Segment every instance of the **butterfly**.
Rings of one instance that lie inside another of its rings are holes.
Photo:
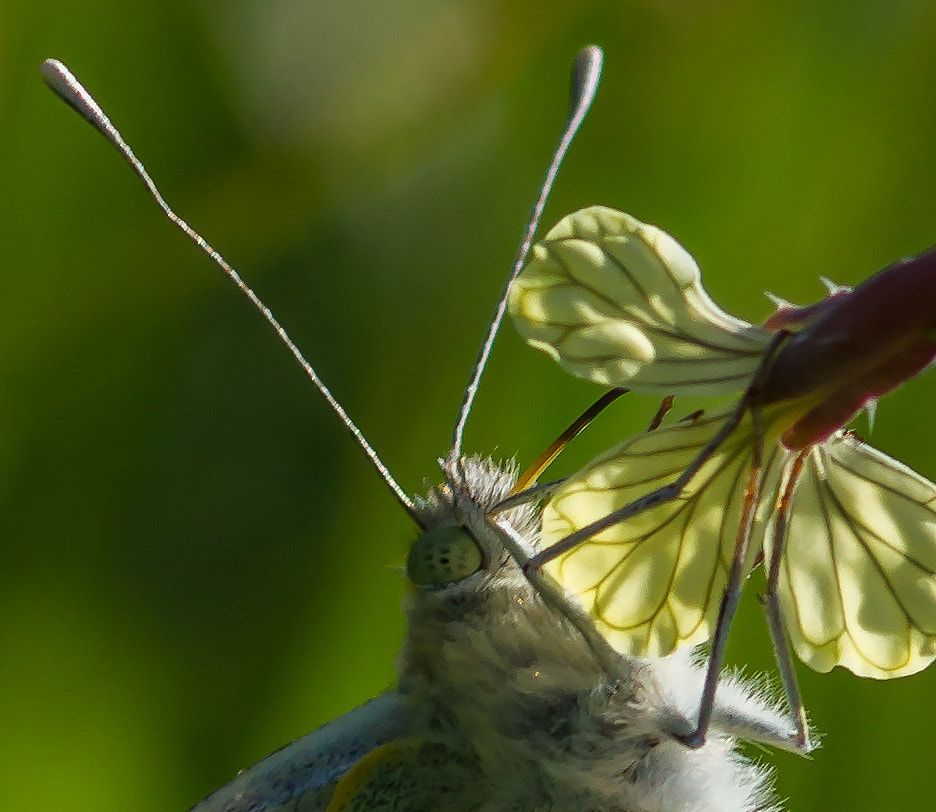
[[[405,568],[411,587],[403,607],[408,620],[395,688],[290,744],[245,771],[193,808],[199,812],[271,812],[278,809],[339,810],[613,810],[626,809],[749,810],[772,808],[769,773],[736,753],[736,737],[790,749],[795,732],[788,718],[737,676],[724,680],[715,703],[712,739],[698,751],[686,748],[679,739],[689,729],[703,679],[702,668],[686,650],[666,658],[634,658],[613,652],[592,624],[547,577],[523,569],[540,549],[541,511],[535,504],[496,510],[517,487],[516,467],[461,452],[463,433],[490,349],[506,307],[506,294],[500,299],[458,416],[452,446],[441,462],[443,482],[422,498],[406,494],[279,323],[237,272],[166,204],[140,162],[93,98],[62,63],[48,60],[40,70],[48,85],[112,143],[144,182],[168,217],[220,266],[279,335],[419,529]],[[575,63],[571,112],[535,209],[541,211],[558,166],[594,95],[601,67],[601,51],[588,47]],[[534,216],[513,272],[520,271],[539,215]]]
[[[696,261],[671,236],[622,212],[595,206],[567,215],[533,249],[530,261],[512,287],[509,307],[518,329],[530,344],[551,354],[567,371],[598,383],[658,395],[741,393],[735,405],[631,438],[598,457],[554,491],[543,515],[543,553],[535,559],[576,595],[614,648],[635,656],[657,656],[713,639],[706,691],[693,741],[703,737],[730,624],[744,580],[762,560],[768,577],[764,605],[784,687],[797,719],[800,743],[807,743],[806,723],[788,647],[818,672],[840,665],[861,676],[883,679],[916,673],[936,659],[936,485],[858,439],[842,426],[905,380],[924,370],[936,356],[932,295],[936,278],[936,251],[890,265],[854,290],[832,286],[827,298],[810,307],[780,306],[761,328],[724,313],[703,290]]]

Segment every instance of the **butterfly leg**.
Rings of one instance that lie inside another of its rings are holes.
[[[669,395],[663,398],[657,411],[648,426],[647,432],[655,431],[662,423],[666,416],[673,408],[675,401],[675,396]]]
[[[750,410],[750,401],[747,396],[743,396],[734,410],[717,432],[685,470],[672,482],[589,524],[570,534],[536,555],[526,565],[525,569],[537,569],[606,529],[659,505],[670,502],[678,498],[691,480],[739,425],[745,413]]]
[[[568,479],[567,477],[541,484],[533,484],[541,473],[576,436],[592,421],[594,417],[608,405],[629,390],[621,388],[611,390],[599,399],[558,437],[520,476],[510,494],[490,510],[491,516],[519,505],[546,498],[561,487]],[[648,432],[656,430],[674,405],[675,397],[671,395],[664,398],[647,428]]]
[[[763,431],[758,410],[752,408],[751,413],[754,426],[754,438],[748,480],[743,499],[741,515],[729,576],[720,606],[707,667],[696,727],[690,734],[678,737],[684,744],[694,749],[704,745],[715,707],[715,697],[726,650],[729,632],[742,592],[749,546],[757,506],[761,493],[763,469]]]
[[[784,691],[796,728],[795,746],[804,752],[808,752],[812,747],[809,740],[807,719],[790,653],[790,649],[780,609],[777,591],[781,564],[783,559],[787,528],[794,490],[801,471],[807,451],[802,451],[795,458],[777,508],[777,515],[769,565],[766,591],[761,597],[774,652]]]
[[[594,419],[601,412],[622,395],[630,391],[625,388],[614,388],[604,394],[584,412],[544,450],[530,466],[519,476],[513,489],[508,498],[512,499],[524,495],[529,491],[534,493],[535,483],[541,473],[547,468],[572,440],[580,434]],[[501,505],[497,505],[492,513],[504,509]]]
[[[785,331],[779,331],[766,349],[750,384],[739,400],[731,414],[719,430],[703,448],[692,462],[676,480],[593,522],[568,535],[532,558],[524,567],[525,571],[534,568],[539,568],[608,528],[635,516],[651,508],[677,499],[692,479],[738,426],[747,412],[755,413],[752,407],[758,403],[760,383],[768,373],[772,362],[788,335]],[[660,409],[666,408],[666,400]],[[656,427],[651,424],[651,430]]]

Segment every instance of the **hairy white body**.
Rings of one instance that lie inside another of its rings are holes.
[[[509,491],[515,476],[485,460],[463,459],[460,472],[447,465],[451,482],[417,504],[429,527],[452,523],[472,530],[485,556],[482,569],[452,584],[413,588],[406,597],[407,632],[399,658],[397,688],[354,710],[263,760],[197,806],[193,812],[272,812],[276,810],[408,810],[568,812],[742,812],[774,809],[769,772],[736,753],[733,734],[776,743],[788,737],[790,726],[785,717],[739,681],[725,678],[719,688],[716,722],[705,746],[693,751],[672,737],[696,713],[703,675],[687,653],[654,660],[622,658],[614,677],[608,675],[581,635],[541,599],[493,534],[475,530],[487,510]],[[539,530],[539,512],[526,506],[506,516],[514,528],[535,548]]]

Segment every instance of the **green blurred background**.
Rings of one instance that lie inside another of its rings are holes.
[[[175,203],[255,284],[410,492],[437,479],[461,393],[563,117],[568,66],[577,47],[593,41],[606,48],[603,90],[559,180],[544,223],[587,203],[611,204],[668,229],[698,258],[711,294],[730,312],[758,321],[770,312],[764,289],[800,303],[820,298],[819,274],[847,284],[936,240],[936,5],[923,2],[449,2],[330,2],[262,0],[0,2],[0,734],[0,810],[181,810],[271,750],[385,689],[401,634],[399,567],[414,530],[284,351],[218,272],[160,218],[129,172],[96,135],[42,86],[35,69],[45,56],[63,58],[93,89]],[[930,802],[936,670],[888,684],[842,674],[816,675],[801,667],[802,689],[825,746],[809,761],[784,754],[756,754],[776,765],[778,790],[794,810],[918,808]],[[524,347],[508,328],[497,347],[468,430],[467,448],[528,461],[597,393]],[[873,443],[936,479],[935,376],[914,382],[881,403]],[[562,473],[645,422],[656,404],[636,397],[607,414],[557,465]],[[754,583],[733,632],[730,658],[760,672],[772,666]]]

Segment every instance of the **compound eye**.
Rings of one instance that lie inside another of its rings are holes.
[[[441,525],[426,532],[413,543],[407,559],[407,575],[414,584],[426,586],[439,585],[460,581],[481,569],[483,562],[482,552],[476,540],[463,528],[455,525]]]

